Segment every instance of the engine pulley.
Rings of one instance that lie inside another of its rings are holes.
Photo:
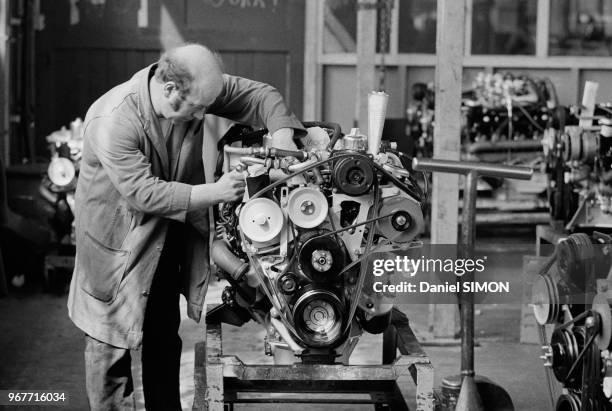
[[[575,393],[569,392],[560,396],[557,402],[555,407],[555,411],[579,411],[582,409],[582,405],[581,401],[580,396]]]
[[[284,217],[280,206],[273,200],[266,198],[256,198],[245,203],[240,212],[239,221],[240,227],[245,235],[257,245],[265,245],[276,240],[284,225]]]
[[[352,196],[359,196],[368,192],[374,181],[374,172],[367,159],[354,157],[347,157],[339,160],[335,164],[333,172],[333,180],[337,189],[343,193]]]
[[[306,235],[307,239],[300,248],[298,262],[303,273],[314,281],[319,282],[323,282],[333,280],[336,275],[343,269],[346,264],[346,256],[344,251],[337,241],[332,236],[317,237],[326,231],[314,231]]]
[[[422,211],[420,205],[415,201],[406,197],[400,196],[396,196],[383,199],[379,211],[380,216],[392,214],[388,217],[377,221],[378,231],[388,239],[395,242],[406,242],[410,241],[423,230],[424,222]]]
[[[552,365],[553,372],[558,381],[563,382],[569,387],[575,387],[580,385],[582,380],[582,362],[578,362],[571,375],[567,375],[578,358],[580,352],[584,346],[585,342],[585,332],[584,327],[575,327],[570,330],[561,328],[554,331],[551,339]]]
[[[559,293],[557,285],[550,277],[550,275],[539,275],[532,287],[532,299],[534,316],[539,325],[556,323],[559,318],[561,307],[559,300]]]
[[[589,236],[584,233],[572,234],[566,239],[559,243],[558,248],[558,267],[560,276],[567,284],[578,288],[579,291],[584,292],[586,287],[587,279],[591,276],[595,261],[595,249]]]
[[[323,223],[327,215],[328,207],[327,199],[323,193],[317,189],[309,187],[301,187],[292,191],[289,195],[287,201],[287,212],[289,217],[294,224],[302,228],[313,228]]]
[[[592,311],[600,315],[600,321],[598,321],[599,327],[595,341],[598,347],[601,351],[608,350],[612,344],[612,316],[611,307],[612,301],[607,297],[606,293],[599,293],[593,298]]]
[[[303,288],[294,305],[293,312],[296,331],[301,339],[310,346],[319,348],[326,347],[332,347],[341,343],[345,321],[345,312],[344,307],[338,295],[331,290],[318,288],[312,285]]]
[[[61,157],[57,157],[52,160],[49,165],[47,171],[48,176],[50,181],[57,186],[61,187],[70,185],[75,178],[76,174],[75,166],[69,159]]]

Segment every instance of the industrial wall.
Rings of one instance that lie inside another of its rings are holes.
[[[78,116],[83,117],[90,104],[108,89],[128,79],[134,72],[155,61],[161,50],[186,41],[200,42],[220,52],[227,72],[270,83],[280,90],[296,113],[301,113],[304,36],[304,0],[226,0],[79,0],[42,0],[40,10],[44,23],[36,38],[36,114],[37,154],[45,156],[44,136],[68,123]]]

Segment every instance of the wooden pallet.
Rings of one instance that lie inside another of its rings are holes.
[[[279,365],[245,364],[236,355],[223,355],[221,323],[207,324],[206,341],[197,343],[195,349],[195,393],[193,410],[208,410],[213,411],[232,410],[235,403],[258,404],[262,403],[311,404],[315,403],[336,404],[373,404],[376,410],[409,410],[398,384],[398,378],[409,375],[416,385],[416,410],[421,411],[434,411],[433,368],[429,359],[417,341],[404,314],[394,309],[391,325],[383,335],[383,365],[341,365],[307,364]]]

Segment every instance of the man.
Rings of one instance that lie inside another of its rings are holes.
[[[166,52],[157,63],[138,72],[129,81],[110,90],[92,105],[85,118],[83,155],[76,195],[76,229],[77,249],[76,262],[68,302],[69,314],[74,323],[85,332],[86,389],[92,410],[128,410],[134,407],[130,350],[142,347],[142,365],[145,405],[148,410],[180,410],[179,389],[179,370],[181,346],[178,330],[180,321],[179,292],[185,294],[189,318],[199,321],[209,278],[208,253],[208,206],[241,198],[245,185],[243,176],[235,171],[225,175],[215,183],[206,184],[202,157],[204,113],[209,113],[267,128],[272,132],[273,145],[284,148],[295,147],[293,140],[294,129],[303,132],[301,124],[285,105],[279,93],[271,86],[222,73],[219,60],[211,51],[201,45],[187,45]]]

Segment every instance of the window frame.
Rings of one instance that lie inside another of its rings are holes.
[[[475,55],[471,53],[472,18],[473,0],[466,0],[464,56],[464,67],[526,68],[575,69],[610,69],[612,56],[549,56],[549,42],[551,0],[537,0],[536,40],[535,55],[501,55],[497,54]],[[399,27],[399,14],[398,5],[401,0],[394,0],[391,25],[390,52],[384,56],[386,65],[395,66],[425,67],[436,66],[436,54],[410,53],[398,53]],[[318,63],[325,65],[357,65],[356,53],[323,53],[323,47],[318,47]],[[319,24],[323,29],[323,12],[325,0],[318,0],[318,17]],[[318,45],[323,45],[323,30],[319,30]],[[381,58],[381,54],[376,54],[378,62]]]

